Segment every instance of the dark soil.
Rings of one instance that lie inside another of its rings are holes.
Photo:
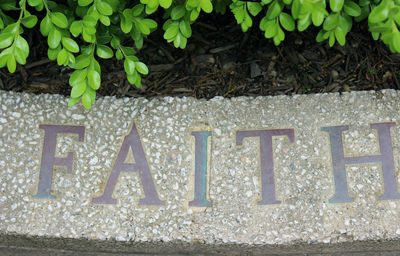
[[[384,44],[373,40],[365,23],[354,24],[353,30],[347,37],[347,43],[345,47],[337,45],[331,48],[325,43],[316,43],[315,39],[318,29],[310,29],[302,33],[287,33],[285,41],[276,48],[271,41],[266,39],[257,27],[244,34],[231,15],[220,16],[206,15],[193,25],[193,35],[185,50],[176,49],[162,38],[162,30],[157,31],[151,35],[137,56],[150,67],[150,74],[143,77],[142,87],[138,89],[127,82],[122,63],[115,60],[102,61],[102,85],[97,95],[115,95],[119,97],[130,96],[134,97],[181,96],[190,96],[209,99],[215,96],[231,97],[245,95],[249,96],[335,92],[362,90],[399,89],[400,55],[392,54]],[[67,67],[60,67],[54,62],[46,60],[47,45],[38,31],[31,31],[27,36],[32,48],[28,63],[24,66],[20,66],[15,74],[9,74],[6,69],[0,69],[0,89],[20,92],[69,94],[70,90],[68,79],[73,70]]]

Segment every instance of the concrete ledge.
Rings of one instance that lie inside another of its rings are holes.
[[[400,250],[400,195],[398,191],[400,159],[400,100],[398,91],[389,90],[378,92],[358,92],[334,94],[224,99],[220,97],[207,101],[189,98],[131,99],[100,98],[89,112],[80,107],[66,108],[66,98],[55,95],[36,95],[0,92],[0,255],[40,255],[46,253],[54,255],[169,254],[219,254],[223,255],[309,253],[323,254],[396,255]]]

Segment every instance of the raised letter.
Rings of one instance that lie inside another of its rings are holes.
[[[198,132],[192,132],[192,134],[195,138],[195,183],[194,200],[189,202],[189,206],[200,207],[208,207],[212,205],[207,199],[207,139],[212,133],[208,131],[200,131]]]
[[[236,136],[236,145],[242,145],[243,138],[248,137],[260,137],[260,155],[261,169],[262,191],[262,200],[258,202],[258,205],[275,204],[280,204],[281,201],[276,200],[275,190],[274,167],[273,159],[272,136],[287,136],[291,144],[295,143],[294,142],[294,129],[275,129],[271,130],[264,130],[242,131],[237,131]]]
[[[53,173],[53,166],[63,166],[67,167],[68,174],[72,172],[73,158],[73,153],[71,152],[68,153],[67,157],[63,158],[59,157],[55,157],[55,153],[57,137],[57,134],[61,133],[68,134],[78,134],[80,143],[84,140],[85,126],[74,126],[52,125],[39,125],[39,128],[44,130],[44,139],[42,153],[40,172],[39,177],[39,181],[37,194],[33,196],[33,198],[42,199],[46,198],[50,199],[54,199],[56,197],[50,194],[51,190],[51,185]]]
[[[139,201],[139,205],[162,205],[165,203],[160,200],[156,191],[151,175],[145,155],[135,123],[133,123],[131,131],[124,139],[105,188],[103,195],[92,200],[93,203],[104,204],[115,204],[116,200],[112,196],[115,187],[119,176],[121,172],[138,172],[141,178],[143,188],[145,197]],[[131,149],[136,163],[124,163],[129,151],[129,147]]]
[[[328,132],[330,137],[332,161],[335,186],[335,196],[329,199],[329,203],[340,203],[353,202],[354,198],[349,196],[346,175],[345,164],[352,164],[375,163],[381,163],[384,181],[384,193],[380,198],[381,200],[394,199],[400,199],[400,195],[397,190],[394,162],[393,159],[393,151],[390,133],[390,127],[396,126],[396,124],[392,122],[382,123],[371,124],[370,127],[378,131],[379,145],[381,154],[377,155],[350,157],[345,157],[344,154],[342,138],[342,132],[348,130],[349,126],[344,126],[322,127],[321,130]]]

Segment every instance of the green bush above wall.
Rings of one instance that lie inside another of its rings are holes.
[[[351,30],[353,21],[358,22],[368,17],[369,30],[375,40],[381,39],[394,52],[400,52],[400,0],[361,0],[357,2],[350,0],[314,0],[271,0],[249,1],[227,0],[76,0],[61,1],[38,0],[0,0],[0,67],[7,67],[10,72],[15,72],[17,63],[24,65],[29,54],[29,46],[23,35],[24,29],[30,29],[39,24],[41,34],[47,38],[49,59],[57,61],[58,65],[68,66],[74,69],[69,81],[72,88],[68,105],[72,106],[81,100],[84,107],[90,109],[101,83],[101,68],[97,60],[113,58],[124,61],[124,68],[129,82],[140,88],[141,76],[149,73],[147,66],[136,57],[136,50],[143,48],[143,38],[157,29],[163,29],[165,39],[177,48],[185,48],[188,40],[192,34],[191,26],[202,12],[224,14],[227,10],[231,11],[244,32],[254,25],[253,18],[259,14],[263,17],[258,25],[267,38],[271,38],[276,46],[285,39],[285,31],[304,31],[311,25],[321,28],[316,38],[318,42],[328,40],[331,47],[336,41],[341,45],[345,45],[347,33]],[[150,16],[157,11],[163,12],[164,24],[158,24]],[[134,46],[129,43],[129,37],[133,40]]]

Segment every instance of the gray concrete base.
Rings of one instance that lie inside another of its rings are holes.
[[[209,255],[327,254],[334,255],[398,255],[400,251],[400,176],[400,92],[392,90],[354,93],[225,99],[220,97],[208,101],[189,98],[132,99],[100,98],[89,112],[80,106],[66,107],[67,99],[57,95],[33,95],[0,91],[0,255],[128,255],[132,254]]]

